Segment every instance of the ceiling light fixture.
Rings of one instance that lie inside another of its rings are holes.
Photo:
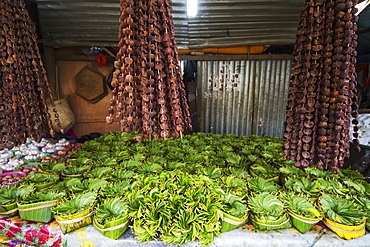
[[[195,17],[197,15],[198,9],[198,0],[187,0],[187,13],[188,17]]]

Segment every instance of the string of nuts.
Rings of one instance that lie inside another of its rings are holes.
[[[51,125],[51,121],[46,102],[46,96],[52,97],[50,90],[37,43],[36,29],[30,18],[22,0],[2,0],[0,3],[0,15],[2,26],[0,33],[0,109],[0,150],[6,148],[10,149],[15,145],[25,143],[27,136],[39,140],[47,134],[54,134]],[[55,105],[52,103],[54,110],[57,123],[59,123],[58,115],[56,112]]]
[[[284,138],[284,153],[286,158],[295,162],[296,167],[316,166],[322,170],[329,170],[336,174],[339,168],[343,166],[345,158],[349,157],[350,140],[349,131],[351,114],[354,119],[354,144],[360,150],[357,129],[357,86],[355,69],[356,61],[357,31],[356,0],[306,0],[301,15],[293,55],[292,73],[286,115]]]
[[[107,123],[119,122],[122,131],[129,133],[135,131],[141,133],[136,139],[150,139],[153,135],[165,138],[181,136],[185,129],[191,129],[190,115],[183,81],[179,64],[178,52],[174,36],[174,27],[171,4],[171,0],[120,0],[121,10],[119,36],[120,40],[118,44],[119,50],[117,54],[117,60],[114,64],[115,70],[111,84],[113,88],[108,112]]]

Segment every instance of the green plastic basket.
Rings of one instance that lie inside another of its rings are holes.
[[[15,202],[13,203],[8,204],[0,205],[0,216],[12,216],[18,213],[17,203]]]
[[[246,223],[248,219],[248,213],[247,213],[241,218],[239,218],[223,212],[221,226],[221,232],[226,232],[234,229],[246,224]]]
[[[275,220],[266,220],[260,219],[258,215],[256,214],[251,214],[250,217],[251,222],[253,226],[254,226],[258,229],[265,230],[270,230],[286,228],[290,228],[292,225],[290,219],[287,214],[282,215],[282,216]]]
[[[288,212],[290,216],[291,221],[293,225],[299,232],[304,233],[308,231],[316,224],[320,221],[321,221],[323,217],[322,216],[320,217],[310,218],[299,215],[295,213],[290,210],[288,210]]]
[[[46,222],[44,223],[50,222],[53,218],[51,210],[51,208],[57,205],[58,204],[58,200],[53,200],[51,201],[47,201],[28,204],[23,204],[17,203],[18,207],[19,214],[21,219],[26,220],[40,222]]]
[[[130,223],[130,219],[128,216],[109,222],[103,225],[99,224],[96,218],[94,217],[93,221],[93,225],[95,229],[101,233],[102,235],[110,238],[116,240],[122,236],[122,235],[127,229]]]

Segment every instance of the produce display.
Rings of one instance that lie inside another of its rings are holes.
[[[295,162],[295,166],[302,168],[316,165],[320,170],[329,170],[334,173],[338,173],[338,169],[344,165],[344,159],[349,157],[350,126],[351,114],[355,119],[351,122],[354,124],[353,141],[359,150],[357,119],[357,87],[355,67],[356,63],[357,27],[358,16],[354,15],[358,10],[354,7],[358,0],[322,0],[318,1],[306,0],[304,8],[301,14],[296,41],[293,54],[294,58],[286,115],[284,153],[286,158]]]
[[[98,138],[88,141],[62,161],[40,164],[39,173],[29,175],[21,181],[20,187],[12,187],[12,191],[0,190],[0,205],[7,205],[12,197],[13,208],[7,211],[14,213],[19,207],[38,208],[38,199],[45,207],[41,218],[36,211],[30,215],[21,211],[21,217],[32,217],[44,222],[51,219],[53,213],[63,233],[69,232],[91,223],[102,235],[118,240],[129,226],[139,241],[159,240],[169,244],[181,244],[191,241],[198,241],[205,246],[211,244],[215,236],[248,223],[261,230],[287,228],[293,226],[303,233],[309,230],[320,220],[326,224],[338,224],[350,227],[365,227],[369,210],[370,186],[358,172],[340,168],[338,174],[312,167],[301,170],[294,166],[294,162],[285,160],[282,148],[284,142],[281,138],[266,136],[241,136],[198,133],[177,138],[135,141],[138,133],[111,132]],[[345,239],[360,237],[362,233],[355,236],[335,232]],[[33,188],[28,193],[16,192],[28,185]],[[261,172],[274,169],[273,175]],[[53,196],[64,195],[57,199]]]
[[[78,149],[81,144],[70,143],[66,140],[62,139],[55,143],[52,143],[43,138],[38,142],[32,138],[26,138],[26,144],[22,144],[18,146],[15,146],[10,150],[6,148],[0,151],[0,181],[3,188],[15,185],[17,184],[28,175],[36,173],[39,171],[40,163],[47,163],[57,161],[62,161],[70,153]],[[42,168],[51,174],[53,169],[59,170],[55,174],[65,168],[63,163],[56,166],[53,162],[54,167],[46,167]],[[52,154],[43,151],[46,146],[53,147]],[[62,169],[59,168],[62,164]]]
[[[26,137],[32,137],[39,140],[44,136],[48,134],[53,135],[50,116],[46,102],[47,98],[52,98],[50,90],[37,43],[36,29],[25,8],[22,0],[4,0],[0,2],[0,7],[2,22],[2,28],[0,34],[0,43],[2,47],[0,54],[0,86],[2,89],[0,93],[0,150],[6,148],[11,149],[14,145],[18,145],[26,142]],[[51,99],[52,105],[55,115],[58,124],[59,119],[53,100]]]
[[[111,84],[113,88],[112,93],[112,98],[110,102],[109,115],[106,119],[108,123],[118,122],[124,132],[136,131],[141,133],[138,138],[152,138],[153,133],[157,134],[155,138],[159,136],[165,138],[181,136],[185,129],[191,129],[189,108],[187,102],[185,89],[179,65],[178,52],[174,36],[174,27],[172,15],[171,0],[120,0],[121,8],[119,35],[120,40],[118,44],[119,50],[117,56],[118,60],[114,64],[115,70]]]

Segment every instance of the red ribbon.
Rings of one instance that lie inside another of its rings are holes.
[[[99,66],[105,66],[107,62],[107,59],[105,55],[103,54],[98,54],[96,58],[96,60]]]

